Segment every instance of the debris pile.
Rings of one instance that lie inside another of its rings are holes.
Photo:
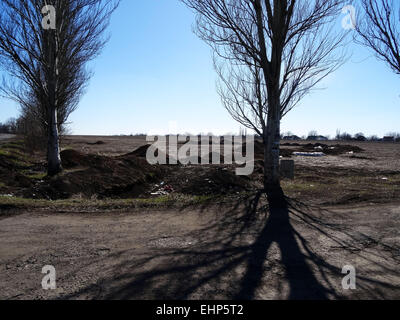
[[[333,145],[329,145],[318,143],[313,144],[311,143],[306,144],[292,143],[287,143],[283,144],[282,143],[281,154],[283,157],[300,156],[304,156],[319,157],[327,155],[338,155],[360,153],[364,151],[364,150],[357,146],[351,145],[345,145],[339,144]],[[290,147],[288,148],[282,148],[284,147]]]
[[[156,196],[167,195],[174,192],[174,188],[171,185],[167,184],[163,181],[159,184],[155,184],[155,187],[156,191],[151,192],[151,195]]]

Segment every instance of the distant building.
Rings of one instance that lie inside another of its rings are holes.
[[[307,140],[320,141],[328,141],[328,138],[324,136],[319,135],[317,136],[308,136]]]
[[[385,136],[383,139],[384,142],[395,142],[395,137],[391,136]]]
[[[297,141],[302,139],[296,135],[291,135],[289,136],[285,136],[284,135],[283,140],[288,140]]]

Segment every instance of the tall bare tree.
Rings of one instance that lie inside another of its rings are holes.
[[[224,73],[219,66],[219,75],[224,74],[222,81],[225,86],[225,93],[229,93],[228,99],[223,98],[228,104],[228,109],[241,123],[262,133],[264,146],[264,187],[268,193],[280,189],[279,165],[280,123],[282,116],[295,106],[318,82],[336,69],[343,61],[343,55],[337,52],[345,36],[341,31],[335,29],[334,22],[346,2],[339,0],[194,0],[181,0],[197,13],[196,33],[214,49],[218,58],[229,62],[234,71]],[[250,109],[253,119],[243,110]]]
[[[361,0],[361,9],[359,12],[356,26],[356,30],[359,36],[357,39],[362,44],[370,48],[380,60],[386,62],[395,73],[400,74],[400,2],[397,0]]]
[[[100,52],[108,39],[104,36],[104,32],[109,23],[111,14],[118,6],[120,0],[2,0],[0,7],[0,65],[10,74],[3,82],[0,89],[3,95],[16,101],[24,108],[35,114],[45,127],[48,133],[47,159],[49,175],[54,175],[62,171],[59,143],[59,125],[65,122],[71,112],[74,111],[89,79],[91,74],[86,68],[87,62],[95,58]]]
[[[262,71],[256,64],[248,65],[228,63],[225,59],[214,58],[214,67],[219,77],[217,89],[222,101],[223,105],[232,117],[234,119],[245,127],[254,130],[256,134],[262,137],[266,128],[268,109],[268,99]]]

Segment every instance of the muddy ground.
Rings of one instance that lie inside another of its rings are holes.
[[[227,166],[182,166],[148,167],[141,157],[130,153],[145,144],[143,137],[68,137],[63,142],[63,149],[79,152],[78,163],[70,162],[64,174],[52,180],[45,178],[40,155],[25,155],[20,143],[2,142],[0,153],[0,293],[0,299],[314,299],[400,299],[400,144],[351,142],[355,150],[315,158],[291,156],[291,152],[307,150],[306,142],[299,146],[283,145],[296,164],[295,180],[283,180],[283,188],[288,199],[285,206],[269,207],[265,198],[256,192],[261,176],[259,165],[251,177],[238,179],[232,173],[234,168]],[[44,265],[53,265],[57,272],[57,289],[52,292],[41,289],[42,269]],[[357,275],[356,290],[343,290],[341,269],[346,265],[354,265]],[[44,186],[65,189],[67,194],[54,193],[54,199],[48,199],[49,191],[33,198],[32,191]],[[103,179],[115,187],[113,193],[89,181]],[[129,178],[122,177],[125,170],[131,170]],[[73,189],[86,179],[84,188]],[[330,147],[338,142],[323,142]],[[131,186],[125,190],[116,187]]]

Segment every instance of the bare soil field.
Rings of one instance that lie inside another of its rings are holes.
[[[65,170],[61,175],[51,178],[46,177],[42,154],[26,154],[22,143],[16,138],[0,141],[0,299],[396,299],[400,298],[400,144],[391,143],[323,142],[302,142],[297,145],[283,141],[282,155],[295,160],[295,180],[283,180],[282,184],[287,200],[285,206],[273,207],[259,192],[262,176],[262,155],[256,142],[255,172],[249,177],[236,177],[233,165],[182,166],[178,165],[150,166],[143,156],[144,137],[95,137],[71,136],[63,139],[62,159]],[[57,289],[45,291],[41,288],[42,268],[52,264],[57,270]],[[357,289],[345,290],[342,286],[342,268],[346,265],[354,266],[357,273]],[[293,151],[322,150],[327,154],[323,157],[292,156]]]

